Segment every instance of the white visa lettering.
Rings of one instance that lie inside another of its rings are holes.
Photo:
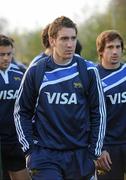
[[[52,104],[56,96],[56,93],[53,93],[51,97],[51,94],[49,92],[45,92],[47,95],[48,100],[49,104]]]
[[[7,95],[7,91],[5,90],[3,94],[3,99],[6,99]]]
[[[122,95],[122,103],[125,103],[126,101],[126,92],[123,92]]]
[[[75,93],[72,93],[68,102],[68,104],[73,104],[71,103],[76,104],[77,104],[77,100],[76,95]]]
[[[16,90],[14,95],[13,98],[14,99],[16,99],[18,96],[18,90]]]
[[[7,99],[13,99],[13,90],[9,90],[7,95]]]
[[[0,91],[0,99],[2,99],[3,93],[5,91]]]
[[[107,98],[108,96],[112,104],[115,104],[126,103],[126,92],[121,92],[123,93],[116,93],[113,95],[107,95]]]
[[[48,92],[44,92],[48,95],[47,96],[49,104],[53,104],[51,103],[58,104],[77,104],[77,98],[75,93],[70,94],[68,93],[58,93],[54,92],[52,95]]]
[[[56,102],[54,103],[59,104],[60,100],[60,93],[58,93],[56,94],[55,92],[56,98]]]
[[[16,99],[18,95],[18,90],[14,91],[15,90],[7,90],[9,91],[5,90],[4,91],[0,91],[0,99],[5,99],[3,100],[10,99]]]

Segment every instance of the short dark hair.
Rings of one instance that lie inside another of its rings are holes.
[[[114,41],[112,40],[119,39],[121,43],[122,52],[124,48],[124,44],[123,39],[119,32],[115,30],[107,30],[105,31],[104,31],[98,36],[96,40],[96,44],[97,52],[99,56],[99,59],[101,59],[101,52],[103,52],[106,44],[106,42]]]
[[[14,44],[13,46],[14,40],[13,39],[2,34],[0,34],[0,46],[12,46],[13,49]]]
[[[48,32],[50,37],[55,38],[56,38],[59,30],[64,27],[70,28],[74,28],[76,32],[77,35],[77,29],[76,25],[70,18],[63,16],[56,18],[51,24],[49,28],[49,32]]]
[[[82,47],[82,46],[79,40],[77,39],[76,47],[75,52],[77,54],[81,55]]]

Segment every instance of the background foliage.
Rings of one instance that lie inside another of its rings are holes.
[[[95,11],[93,15],[88,19],[82,23],[78,26],[78,38],[80,41],[83,47],[82,53],[81,55],[87,59],[90,59],[96,62],[97,60],[96,46],[95,44],[96,38],[98,34],[105,30],[110,29],[114,29],[119,31],[123,37],[125,43],[126,35],[125,29],[126,9],[126,0],[110,0],[110,2],[107,9],[105,13],[97,13],[97,8]],[[17,32],[12,32],[10,33],[5,31],[7,28],[7,21],[4,19],[0,19],[0,32],[6,33],[13,37],[15,41],[16,57],[19,60],[24,63],[28,65],[32,59],[42,51],[44,50],[44,49],[41,43],[41,33],[42,29],[38,29],[30,32],[24,32],[21,34]],[[124,50],[124,55],[123,59],[126,59],[126,53]]]

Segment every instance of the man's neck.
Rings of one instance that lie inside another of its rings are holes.
[[[121,63],[119,62],[120,63],[113,64],[109,64],[101,63],[102,66],[106,69],[115,69],[119,68]]]
[[[56,59],[58,58],[53,57],[54,62],[58,65],[66,65],[70,63],[71,63],[72,59],[73,58],[67,59],[60,59],[62,58]]]

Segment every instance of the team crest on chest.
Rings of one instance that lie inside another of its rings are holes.
[[[17,76],[18,77],[14,77],[14,80],[17,81],[21,81],[21,78]]]
[[[79,82],[75,82],[73,83],[74,87],[75,88],[83,88],[82,84]]]

